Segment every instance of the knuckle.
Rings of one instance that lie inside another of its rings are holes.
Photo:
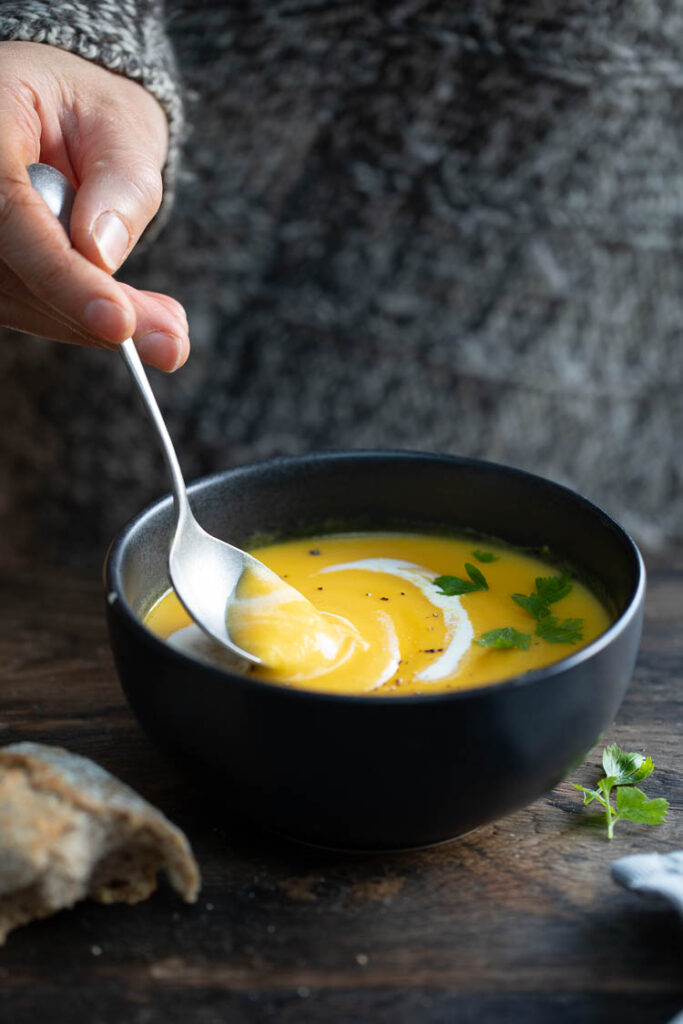
[[[139,204],[150,220],[155,215],[161,204],[163,192],[161,173],[158,168],[151,165],[143,165],[136,168],[131,179],[131,184],[137,195]]]
[[[154,216],[161,204],[163,192],[161,170],[150,161],[135,154],[118,152],[103,155],[91,164],[91,169],[99,177],[112,179],[112,171],[116,178],[125,183],[125,192],[126,204],[133,216],[141,214],[149,221]],[[125,208],[119,212],[127,213]]]

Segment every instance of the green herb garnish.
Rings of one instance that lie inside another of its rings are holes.
[[[472,554],[480,563],[490,563],[499,560],[500,556],[490,551],[479,549],[472,550]]]
[[[434,585],[438,586],[443,594],[449,596],[457,596],[467,594],[478,591],[484,591],[489,589],[488,584],[482,572],[475,566],[470,563],[465,563],[465,569],[470,579],[466,580],[455,576],[446,575],[438,577],[433,581]]]
[[[548,605],[556,602],[567,596],[573,589],[569,581],[572,573],[566,572],[559,576],[536,578],[535,583],[536,591],[540,598]]]
[[[566,643],[574,645],[583,638],[583,619],[578,618],[572,619],[566,619],[561,623],[557,617],[551,615],[547,615],[539,621],[536,627],[535,634],[549,643]]]
[[[529,595],[515,593],[511,596],[515,602],[526,610],[530,616],[538,621],[550,615],[550,609],[548,604],[536,592]]]
[[[478,645],[496,649],[511,649],[515,648],[524,650],[528,650],[531,640],[531,635],[520,632],[512,627],[502,627],[490,631],[481,635],[479,639],[475,640]]]
[[[513,600],[524,609],[537,623],[535,634],[550,643],[565,643],[574,644],[583,638],[583,619],[566,619],[562,622],[551,613],[551,605],[563,599],[572,591],[571,575],[568,571],[559,576],[539,577],[535,580],[535,593],[527,595],[516,593],[511,595]]]
[[[602,759],[605,776],[598,781],[596,789],[587,788],[575,783],[572,786],[584,794],[584,805],[597,801],[604,807],[608,840],[612,839],[615,825],[620,819],[648,825],[660,825],[666,817],[669,805],[668,800],[661,798],[649,799],[635,784],[650,776],[654,768],[652,759],[636,752],[632,753],[622,751],[615,742],[605,748]],[[616,808],[611,804],[610,796],[613,789],[617,789],[616,800]]]
[[[517,593],[512,595],[513,600],[522,607],[535,619],[539,621],[550,614],[550,605],[567,596],[573,590],[570,580],[571,574],[567,572],[560,576],[548,577],[538,577],[535,581],[535,593],[527,595]]]

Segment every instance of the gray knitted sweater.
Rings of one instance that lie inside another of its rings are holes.
[[[188,307],[194,351],[186,367],[171,378],[153,377],[189,476],[254,458],[328,447],[402,447],[472,454],[515,464],[568,483],[606,507],[647,543],[683,537],[683,348],[683,266],[679,240],[683,210],[683,0],[578,0],[551,8],[542,0],[473,0],[465,4],[341,2],[181,0],[167,5],[168,27],[186,94],[190,133],[184,147],[175,205],[163,234],[129,261],[122,275],[130,283],[176,295]],[[163,466],[119,361],[109,354],[8,335],[0,343],[0,457],[5,478],[0,514],[5,545],[30,545],[37,533],[61,559],[97,560],[113,531],[144,502],[167,489]],[[51,42],[141,81],[166,106],[176,141],[180,133],[178,86],[157,0],[0,0],[0,37]]]

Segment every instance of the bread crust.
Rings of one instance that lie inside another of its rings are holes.
[[[200,888],[200,873],[186,836],[159,811],[95,762],[61,748],[26,742],[0,748],[0,945],[13,928],[90,898],[106,903],[122,901],[132,904],[145,899],[157,888],[157,872],[164,871],[176,892],[187,902],[195,902]]]

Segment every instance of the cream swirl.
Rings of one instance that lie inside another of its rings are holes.
[[[454,674],[463,656],[469,649],[474,638],[474,632],[470,621],[458,597],[442,594],[434,585],[434,572],[416,564],[396,559],[379,557],[365,559],[329,566],[321,570],[321,574],[344,571],[361,570],[391,575],[405,581],[420,590],[430,604],[442,612],[446,631],[445,650],[424,669],[416,674],[416,678],[426,682],[436,682]]]

